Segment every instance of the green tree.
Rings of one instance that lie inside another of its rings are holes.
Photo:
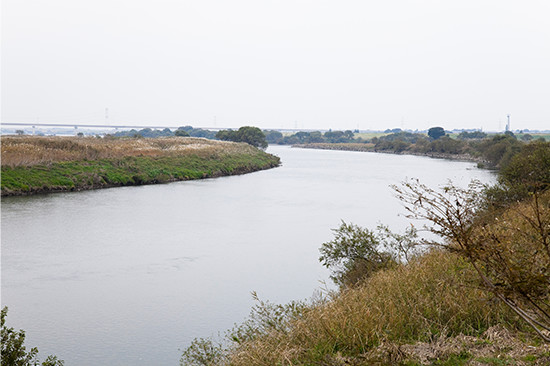
[[[463,131],[458,135],[458,139],[482,139],[487,137],[487,135],[485,132],[479,131],[467,132],[469,131]]]
[[[186,131],[181,129],[177,129],[174,133],[175,136],[182,137],[188,137],[191,135]]]
[[[23,330],[15,331],[14,328],[8,328],[6,325],[6,320],[8,308],[4,307],[1,311],[1,328],[0,332],[1,342],[1,364],[4,366],[35,366],[39,365],[46,366],[64,366],[64,360],[59,360],[54,356],[48,356],[45,361],[41,363],[37,358],[38,349],[35,347],[27,351],[24,344],[25,338],[25,333]]]
[[[253,146],[264,149],[268,146],[265,135],[262,130],[256,127],[248,126],[243,126],[237,131],[238,137],[241,142],[245,142]]]
[[[529,192],[544,190],[550,188],[550,142],[538,141],[534,141],[530,143],[523,145],[518,153],[513,156],[501,169],[499,176],[499,181],[504,184],[509,186],[520,185],[524,186]]]
[[[224,141],[228,141],[239,142],[238,135],[236,131],[230,130],[221,130],[217,132],[215,137],[220,140]]]
[[[216,138],[222,140],[227,141],[240,142],[244,142],[256,147],[264,149],[268,146],[265,135],[259,128],[255,127],[247,126],[242,126],[237,131],[229,130],[221,130],[216,133]]]
[[[445,136],[445,130],[441,127],[433,127],[428,130],[428,136],[435,140],[440,138],[441,137]]]
[[[283,138],[283,134],[281,132],[273,130],[266,130],[264,131],[263,131],[266,137],[266,141],[270,144],[276,144],[281,143]]]
[[[413,226],[402,234],[392,233],[387,226],[379,225],[375,230],[371,230],[343,222],[341,226],[334,230],[334,239],[321,245],[320,251],[321,255],[319,259],[321,263],[332,271],[331,279],[341,287],[352,286],[371,275],[377,271],[395,266],[396,264],[408,261],[416,252],[417,233]]]

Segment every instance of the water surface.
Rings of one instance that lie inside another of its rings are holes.
[[[471,163],[386,154],[294,149],[275,146],[268,150],[282,157],[283,167],[246,175],[169,184],[2,199],[2,306],[9,306],[8,325],[27,330],[27,346],[38,346],[42,358],[51,353],[66,361],[66,365],[177,365],[182,350],[194,337],[207,337],[222,332],[246,317],[253,302],[250,293],[256,290],[262,299],[278,303],[309,298],[328,278],[328,273],[318,262],[318,249],[322,243],[332,239],[331,229],[339,226],[341,220],[369,227],[384,223],[396,231],[404,228],[409,221],[398,214],[405,212],[388,186],[415,176],[432,186],[446,183],[448,179],[463,185],[475,178],[485,182],[494,182],[494,176]]]

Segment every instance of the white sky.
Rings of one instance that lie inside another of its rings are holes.
[[[383,129],[390,128],[425,129],[438,124],[446,128],[481,128],[492,131],[504,129],[507,114],[511,114],[512,129],[550,129],[550,0],[365,0],[361,1],[249,0],[2,0],[2,122],[105,123],[105,108],[109,109],[109,124],[192,125],[196,127],[234,127],[254,125],[264,128],[349,129]]]

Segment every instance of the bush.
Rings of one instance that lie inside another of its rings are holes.
[[[321,301],[314,302],[297,316],[286,317],[284,330],[274,329],[248,341],[233,345],[222,364],[254,366],[259,365],[332,365],[349,364],[341,360],[352,358],[362,364],[369,365],[376,361],[368,358],[369,351],[388,341],[398,345],[416,341],[429,341],[441,336],[478,335],[494,324],[514,324],[515,317],[500,304],[490,301],[483,292],[474,286],[463,286],[476,279],[476,274],[468,263],[457,256],[436,249],[422,256],[412,259],[408,264],[377,272],[354,287]]]
[[[0,332],[1,340],[1,364],[5,366],[34,366],[38,365],[47,366],[64,366],[64,360],[59,360],[54,356],[48,356],[45,361],[41,363],[37,358],[38,349],[35,347],[27,351],[24,344],[25,338],[25,333],[23,330],[15,331],[14,328],[8,328],[6,325],[6,320],[8,308],[4,307],[1,311],[1,328]]]
[[[332,270],[331,279],[342,288],[352,286],[367,278],[377,271],[394,267],[398,264],[409,260],[415,252],[417,234],[415,229],[411,227],[404,235],[392,233],[387,226],[379,225],[375,230],[371,230],[343,222],[339,228],[333,230],[335,237],[332,241],[323,244],[320,249],[321,255],[319,259],[323,265]]]
[[[458,254],[472,265],[478,274],[480,285],[494,295],[515,312],[546,341],[550,341],[550,336],[544,332],[550,329],[550,192],[540,193],[534,191],[529,199],[503,208],[498,205],[484,204],[487,200],[480,185],[473,183],[466,190],[451,185],[435,190],[420,184],[416,179],[394,188],[413,218],[428,220],[431,224],[425,228],[444,239],[444,243],[434,242],[427,242]]]

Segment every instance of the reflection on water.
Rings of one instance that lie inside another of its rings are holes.
[[[121,365],[178,364],[181,351],[193,338],[214,335],[243,320],[252,306],[251,291],[257,291],[262,299],[279,302],[308,298],[328,279],[328,273],[318,262],[320,244],[332,238],[331,229],[339,226],[341,220],[372,228],[382,221],[396,231],[408,224],[401,206],[388,186],[416,176],[432,187],[450,179],[464,185],[473,177],[490,183],[495,179],[489,172],[476,169],[474,164],[417,157],[367,153],[292,149],[287,147],[274,147],[269,150],[282,158],[283,167],[241,176],[158,185],[2,199],[2,305],[10,306],[8,325],[27,330],[27,345],[38,346],[41,355],[56,354],[70,365]]]

